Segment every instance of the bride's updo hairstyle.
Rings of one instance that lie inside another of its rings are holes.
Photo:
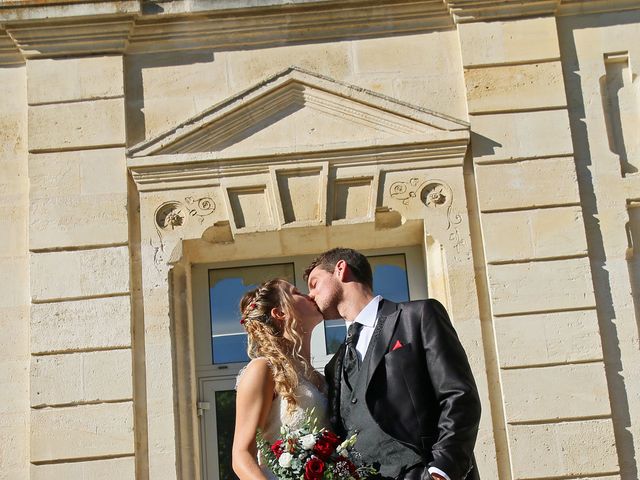
[[[298,330],[298,321],[295,317],[293,307],[293,297],[289,290],[289,283],[281,279],[276,279],[266,282],[256,289],[248,292],[244,295],[240,303],[241,321],[248,335],[248,354],[250,358],[267,358],[274,376],[276,393],[288,402],[288,407],[292,409],[297,405],[295,393],[299,383],[299,374],[303,375],[322,389],[324,382],[322,378],[304,358],[301,354],[302,342]],[[285,316],[284,322],[271,317],[272,308],[278,308],[284,312]]]

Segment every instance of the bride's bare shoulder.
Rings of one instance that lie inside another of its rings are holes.
[[[274,384],[274,382],[270,364],[266,358],[257,358],[251,360],[246,366],[241,369],[236,379],[236,390],[242,387],[241,385],[246,384],[254,386],[263,386],[266,384]]]

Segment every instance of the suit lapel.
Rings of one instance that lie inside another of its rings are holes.
[[[368,354],[370,357],[368,360],[367,376],[365,385],[368,387],[370,381],[378,365],[388,350],[399,316],[401,310],[397,304],[388,300],[383,299],[378,314],[376,332],[370,343]]]

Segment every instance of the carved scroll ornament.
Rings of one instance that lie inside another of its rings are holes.
[[[173,230],[184,225],[188,217],[197,217],[201,224],[204,217],[209,215],[215,211],[216,205],[213,199],[209,197],[204,197],[194,200],[193,197],[185,197],[184,202],[174,201],[169,201],[162,204],[156,209],[155,215],[155,219],[157,227],[164,231]]]
[[[449,185],[442,181],[434,179],[421,181],[418,177],[414,177],[407,181],[397,181],[390,185],[389,193],[391,197],[402,202],[403,205],[407,205],[415,199],[419,199],[428,209],[441,210],[446,214],[446,229],[449,241],[459,254],[465,243],[457,227],[462,221],[462,216],[452,208],[453,202],[453,191]]]

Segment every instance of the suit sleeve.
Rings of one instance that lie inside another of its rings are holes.
[[[453,480],[464,479],[473,466],[473,450],[477,435],[481,408],[476,386],[466,354],[443,306],[435,300],[428,300],[424,305],[421,321],[421,337],[426,357],[426,364],[440,410],[437,439],[432,447],[433,460],[427,465],[444,471]]]

